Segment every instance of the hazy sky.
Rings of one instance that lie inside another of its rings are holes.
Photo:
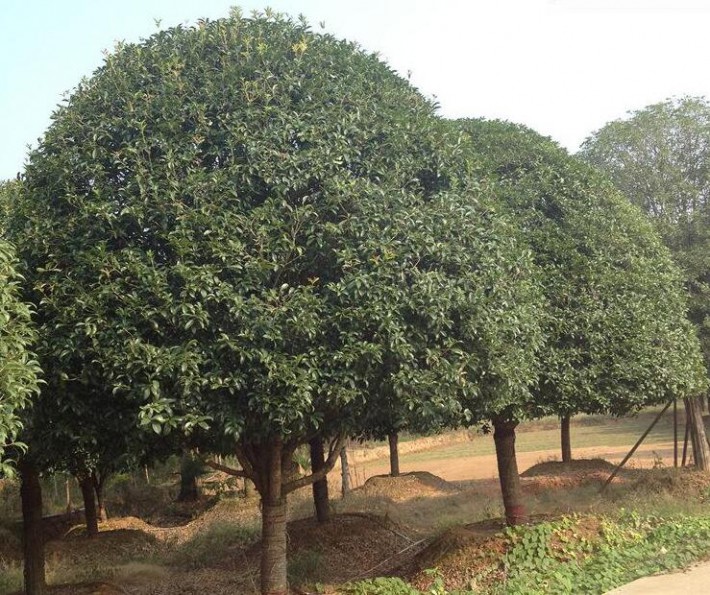
[[[0,0],[0,179],[13,177],[23,168],[28,144],[34,145],[50,123],[50,115],[64,94],[101,64],[104,50],[111,50],[117,40],[136,41],[156,31],[156,18],[162,27],[226,16],[231,5],[241,6],[245,13],[268,6],[293,15],[304,14],[317,31],[322,21],[326,31],[360,43],[365,49],[377,52],[402,74],[411,73],[411,80],[425,95],[436,96],[444,116],[502,118],[523,123],[553,138],[574,152],[588,134],[629,111],[673,96],[710,94],[710,0],[262,0]]]

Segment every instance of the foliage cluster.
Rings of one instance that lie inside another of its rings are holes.
[[[23,279],[19,272],[18,264],[13,247],[4,240],[0,240],[0,477],[12,475],[14,468],[11,457],[7,457],[6,453],[11,450],[14,457],[24,450],[25,445],[15,440],[22,427],[21,410],[27,406],[32,395],[37,393],[38,389],[39,366],[30,350],[35,337],[35,332],[31,325],[31,309],[22,299],[21,286]],[[0,183],[0,207],[3,211],[9,207],[9,202],[15,188],[15,182]]]
[[[510,548],[506,556],[507,581],[501,592],[522,594],[583,592],[601,593],[641,577],[685,567],[704,556],[710,546],[710,519],[703,517],[662,518],[653,516],[643,517],[633,512],[616,519],[606,519],[601,526],[599,535],[588,539],[584,538],[555,545],[554,538],[560,536],[569,526],[570,521],[566,519],[529,528],[509,531]]]
[[[681,277],[665,248],[641,213],[590,167],[573,158],[552,141],[523,126],[498,121],[464,120],[455,123],[469,138],[482,171],[493,178],[493,189],[523,231],[537,265],[546,305],[542,324],[546,344],[539,354],[540,373],[524,412],[530,418],[546,414],[603,413],[624,414],[654,402],[663,402],[679,394],[699,394],[707,384],[694,334],[685,317],[686,307]]]

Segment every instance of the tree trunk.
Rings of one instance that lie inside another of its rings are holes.
[[[106,478],[106,474],[101,474],[100,476],[94,471],[91,476],[93,486],[96,498],[98,515],[99,520],[103,522],[107,521],[108,517],[104,501],[104,494],[103,490]]]
[[[92,538],[98,535],[98,522],[93,481],[89,472],[76,477],[80,486],[84,504],[85,519],[87,536]]]
[[[199,498],[199,487],[197,481],[197,475],[196,462],[191,452],[185,452],[182,457],[181,461],[180,478],[180,490],[177,499],[180,502],[196,502]]]
[[[494,430],[494,438],[496,450],[499,477],[503,498],[507,524],[512,526],[524,522],[527,518],[527,512],[524,504],[517,464],[515,448],[515,430],[517,422],[497,418],[493,420]]]
[[[570,463],[572,460],[570,425],[571,416],[568,414],[561,416],[561,445],[562,463]]]
[[[261,595],[287,595],[288,591],[287,566],[287,500],[283,492],[282,478],[283,472],[282,447],[280,443],[275,443],[267,446],[267,453],[268,459],[265,466],[266,473],[261,476],[259,483],[262,506],[262,535],[261,576]]]
[[[388,435],[389,447],[391,472],[390,473],[391,477],[398,477],[400,474],[399,458],[398,445],[398,433],[392,433]]]
[[[66,508],[66,514],[69,515],[72,511],[71,488],[71,481],[68,476],[65,481]]]
[[[330,519],[330,512],[328,486],[327,476],[321,480],[317,481],[312,484],[312,489],[316,518],[319,523],[327,523]],[[325,461],[323,447],[323,441],[322,437],[316,437],[309,442],[310,451],[311,469],[313,473],[317,472],[323,469],[325,465]]]
[[[21,484],[20,491],[22,507],[23,523],[24,580],[25,595],[44,595],[46,589],[44,543],[42,528],[42,495],[38,471],[29,463],[20,460],[19,467],[21,478]]]
[[[342,481],[341,486],[341,494],[343,498],[349,492],[351,488],[350,483],[350,475],[349,464],[347,454],[347,448],[344,446],[341,450],[340,454],[341,470],[341,479]]]
[[[706,436],[700,403],[700,398],[688,398],[684,400],[690,426],[690,434],[693,447],[693,451],[695,466],[702,471],[710,471],[710,450]]]

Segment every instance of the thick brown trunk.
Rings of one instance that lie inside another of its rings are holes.
[[[710,471],[710,449],[708,445],[702,414],[700,398],[688,398],[684,400],[690,426],[690,435],[693,448],[694,461],[697,468],[704,471]]]
[[[391,470],[390,475],[393,477],[398,477],[400,474],[399,455],[398,448],[398,433],[392,433],[388,435],[390,459],[390,464]]]
[[[343,498],[349,492],[351,488],[350,483],[350,475],[349,464],[347,454],[347,448],[343,447],[340,452],[341,472],[341,494]]]
[[[286,501],[285,498],[280,502],[272,505],[262,501],[262,546],[261,569],[261,595],[284,595],[288,594],[287,569],[287,535],[286,531],[287,513]]]
[[[105,482],[106,474],[101,474],[100,478],[94,470],[91,477],[96,499],[98,517],[100,521],[104,522],[108,520],[107,512],[105,506],[103,495],[103,489]]]
[[[326,477],[312,484],[312,489],[316,518],[319,523],[324,523],[330,521],[330,512],[328,486],[327,475]],[[325,460],[323,448],[323,439],[320,437],[316,437],[309,442],[310,451],[311,469],[313,473],[320,471],[325,467]]]
[[[287,502],[286,497],[283,493],[283,466],[282,447],[280,442],[266,446],[265,453],[268,457],[263,468],[265,472],[261,476],[259,482],[262,505],[262,535],[261,576],[261,595],[287,595],[288,591],[287,566]]]
[[[193,457],[192,453],[187,452],[182,455],[180,473],[180,490],[177,499],[180,502],[196,502],[199,498],[199,488],[197,480],[197,464]]]
[[[85,519],[87,536],[91,538],[98,535],[98,521],[93,481],[90,474],[86,473],[77,477],[80,486],[84,504]]]
[[[561,445],[562,463],[570,463],[572,459],[570,424],[571,416],[568,414],[561,417]]]
[[[509,525],[517,525],[527,520],[527,512],[524,504],[517,464],[515,448],[515,429],[518,423],[498,418],[493,420],[494,430],[494,438],[496,450],[499,477],[505,509],[506,521]]]
[[[42,530],[42,495],[38,471],[30,464],[26,462],[20,462],[19,466],[21,481],[20,493],[21,497],[23,521],[24,580],[25,595],[44,595],[46,588],[45,569],[44,540]]]

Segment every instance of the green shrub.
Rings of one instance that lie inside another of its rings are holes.
[[[0,558],[0,593],[10,593],[20,591],[23,586],[23,576],[21,564],[19,562],[5,561]]]
[[[402,579],[394,577],[381,577],[346,584],[341,590],[341,593],[348,595],[421,595],[419,591],[406,583]]]

